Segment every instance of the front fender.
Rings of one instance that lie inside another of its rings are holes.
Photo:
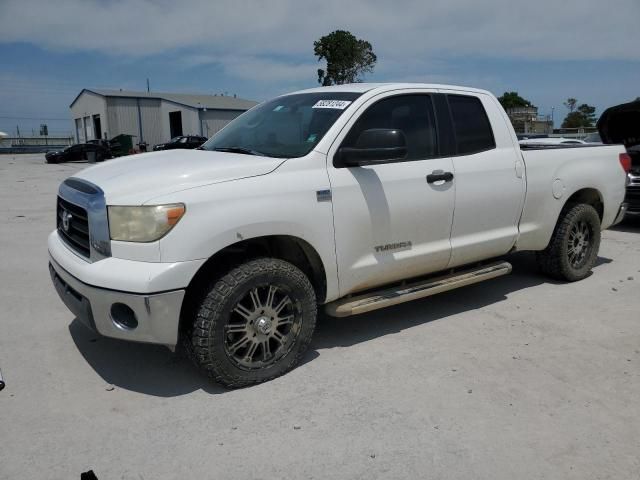
[[[159,203],[183,202],[187,207],[187,211],[176,227],[160,241],[161,262],[184,261],[198,259],[207,259],[226,247],[243,240],[266,236],[285,235],[302,239],[315,249],[323,264],[327,277],[327,297],[332,298],[339,293],[334,242],[332,202],[318,202],[316,191],[327,189],[328,180],[323,160],[311,157],[287,162],[276,171],[268,175],[192,189],[154,199]]]

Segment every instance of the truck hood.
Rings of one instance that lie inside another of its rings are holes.
[[[286,160],[276,158],[200,150],[168,150],[141,154],[106,161],[77,173],[74,177],[88,181],[98,186],[104,191],[107,204],[132,205],[139,205],[159,196],[196,187],[268,174],[274,170]]]
[[[627,149],[635,146],[640,145],[640,101],[635,101],[611,107],[604,111],[597,123],[598,130],[602,139],[604,144],[624,144]]]

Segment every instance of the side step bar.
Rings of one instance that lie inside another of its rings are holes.
[[[454,273],[448,275],[396,286],[352,297],[342,299],[329,303],[324,307],[327,314],[336,317],[344,317],[359,314],[418,299],[497,277],[508,274],[512,271],[512,265],[507,262],[498,262],[487,265]]]

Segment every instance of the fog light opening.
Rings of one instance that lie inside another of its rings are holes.
[[[114,303],[111,307],[111,317],[115,325],[120,328],[126,330],[131,330],[135,329],[138,325],[138,321],[134,312],[130,307],[122,303]]]

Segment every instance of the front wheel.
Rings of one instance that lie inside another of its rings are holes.
[[[599,215],[591,205],[582,204],[565,207],[556,226],[549,244],[546,249],[538,253],[538,262],[542,271],[550,276],[561,280],[576,281],[588,277],[597,259],[601,237],[601,227]]]
[[[231,388],[242,387],[270,380],[287,372],[297,365],[308,347],[315,327],[317,308],[314,289],[305,274],[292,264],[278,259],[266,258],[249,261],[232,270],[211,285],[198,307],[191,331],[186,341],[195,363],[204,370],[217,382]]]

